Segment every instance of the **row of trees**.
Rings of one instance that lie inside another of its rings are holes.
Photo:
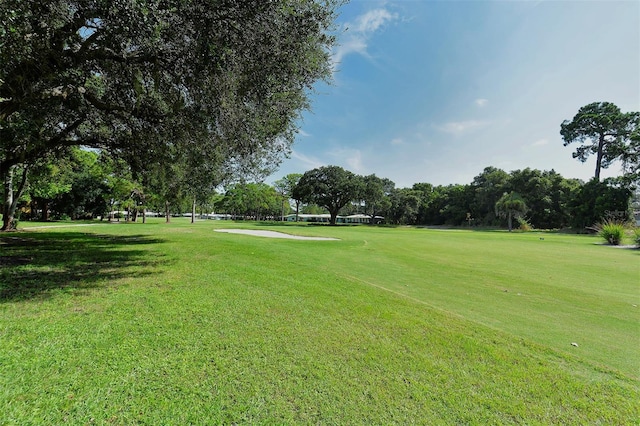
[[[528,223],[537,228],[587,227],[610,214],[620,219],[628,218],[630,189],[622,183],[609,180],[602,182],[594,180],[584,183],[575,179],[567,179],[554,171],[542,171],[530,168],[508,172],[494,167],[487,167],[467,185],[436,185],[417,183],[409,188],[397,188],[391,180],[374,175],[360,176],[337,166],[320,167],[301,174],[290,174],[273,184],[237,182],[228,185],[223,193],[209,192],[203,197],[194,196],[185,184],[184,173],[177,173],[153,180],[161,185],[145,185],[135,179],[128,164],[103,152],[75,148],[58,162],[40,163],[33,166],[18,205],[23,219],[76,218],[106,217],[113,211],[126,211],[132,220],[148,211],[163,212],[169,221],[172,214],[188,212],[207,213],[215,212],[256,219],[279,218],[292,212],[309,213],[329,213],[334,224],[338,214],[367,214],[374,223],[376,216],[384,216],[386,223],[416,225],[493,226],[506,224],[510,221],[508,211],[523,213]]]
[[[126,162],[107,153],[75,147],[68,150],[68,155],[59,157],[55,162],[37,162],[30,170],[19,197],[14,200],[17,205],[17,216],[22,220],[77,219],[106,218],[124,214],[126,218],[135,221],[139,215],[144,220],[147,212],[162,212],[169,222],[172,215],[191,211],[192,216],[215,211],[227,212],[235,216],[259,218],[281,216],[285,210],[289,211],[289,202],[271,186],[264,183],[233,183],[228,185],[223,195],[217,194],[215,188],[197,192],[191,190],[191,182],[184,170],[173,164],[174,173],[155,177],[150,185],[145,185],[133,176],[132,169]]]
[[[144,213],[148,208],[157,211],[164,211],[167,203],[171,201],[172,209],[170,213],[185,207],[173,205],[178,200],[185,201],[180,192],[169,192],[175,179],[165,180],[167,191],[159,192],[152,186],[146,187],[133,177],[131,168],[125,161],[105,153],[73,147],[68,150],[66,155],[60,156],[54,161],[46,161],[40,160],[30,165],[28,172],[29,178],[21,182],[19,195],[15,196],[13,201],[16,206],[18,217],[25,219],[44,220],[65,218],[78,219],[104,217],[116,211],[127,211],[129,216],[135,219],[138,213]],[[22,168],[16,168],[20,173]]]
[[[528,168],[508,173],[495,167],[487,167],[468,184],[460,185],[435,186],[428,183],[416,183],[410,188],[395,188],[393,181],[373,175],[359,176],[336,166],[328,166],[311,170],[302,175],[290,175],[288,180],[296,182],[287,188],[287,195],[298,202],[322,206],[331,216],[332,224],[338,214],[363,213],[371,217],[384,216],[388,223],[416,225],[458,225],[494,226],[503,224],[509,216],[501,217],[501,209],[496,207],[505,194],[522,202],[527,207],[518,209],[526,212],[526,220],[536,228],[556,228],[573,227],[581,229],[591,225],[603,217],[614,214],[623,219],[630,219],[629,200],[632,192],[629,187],[613,180],[601,182],[595,179],[586,183],[576,179],[567,179],[554,171],[542,171]]]

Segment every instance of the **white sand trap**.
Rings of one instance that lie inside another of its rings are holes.
[[[293,239],[300,240],[321,240],[325,241],[334,240],[339,240],[335,238],[321,237],[311,237],[292,235],[279,232],[263,230],[232,229],[217,229],[214,231],[219,232],[242,234],[262,237],[273,238]]]

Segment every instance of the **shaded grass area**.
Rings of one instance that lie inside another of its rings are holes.
[[[19,232],[0,235],[0,302],[47,296],[52,292],[88,289],[125,277],[142,276],[149,272],[139,269],[151,266],[158,260],[143,259],[144,251],[136,248],[136,246],[159,243],[159,240],[140,235],[100,235],[71,232],[60,232],[53,234],[26,232]]]
[[[303,227],[275,229],[297,234],[339,237],[341,241],[293,241],[214,233],[212,227],[237,225],[202,223],[191,225],[177,221],[170,226],[134,225],[100,228],[101,236],[67,230],[42,233],[32,238],[76,242],[76,256],[89,262],[83,251],[99,253],[125,265],[112,277],[110,269],[96,270],[93,287],[83,287],[81,279],[72,286],[44,290],[52,297],[22,297],[7,300],[0,308],[0,423],[205,424],[309,424],[632,424],[638,419],[638,380],[588,353],[565,352],[540,337],[548,332],[540,318],[553,322],[558,309],[546,302],[528,307],[529,324],[513,328],[507,321],[528,305],[516,295],[547,283],[545,276],[516,282],[514,278],[540,266],[536,257],[511,266],[513,259],[546,254],[546,273],[561,274],[565,270],[557,260],[568,245],[577,245],[579,258],[598,248],[580,237],[560,238],[539,249],[525,239],[504,241],[506,234],[448,234],[419,230]],[[582,274],[554,284],[557,288],[596,288],[598,276],[585,283]],[[583,300],[583,308],[609,312],[611,301]],[[631,257],[617,258],[621,280],[629,279]],[[633,336],[633,329],[610,322],[607,329]],[[604,292],[617,295],[634,289],[623,283]],[[543,290],[550,296],[566,298],[562,291]],[[461,253],[483,250],[460,260]],[[62,260],[57,267],[75,270]],[[119,250],[131,255],[119,259]],[[79,292],[64,289],[84,288]]]

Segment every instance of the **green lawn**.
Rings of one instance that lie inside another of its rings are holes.
[[[637,424],[640,412],[640,251],[602,246],[596,237],[557,234],[453,231],[408,228],[332,227],[202,221],[192,224],[180,218],[168,226],[155,219],[146,224],[97,224],[88,226],[44,228],[0,235],[0,424],[295,424]],[[341,241],[305,241],[264,238],[214,232],[219,227],[240,227],[337,238]]]

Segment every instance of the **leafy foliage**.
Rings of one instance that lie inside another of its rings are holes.
[[[243,1],[175,0],[162,1],[55,0],[48,2],[0,2],[0,109],[0,178],[4,178],[13,166],[31,163],[48,154],[56,155],[68,145],[81,145],[107,150],[124,158],[136,173],[171,161],[176,156],[197,160],[211,167],[190,168],[188,174],[257,170],[263,173],[289,152],[301,110],[309,106],[308,94],[317,80],[330,78],[329,48],[334,41],[328,32],[333,23],[336,2],[308,0]]]
[[[571,212],[571,226],[577,229],[585,229],[603,218],[607,218],[613,214],[619,219],[628,220],[628,209],[631,192],[627,187],[619,185],[612,181],[607,180],[602,182],[592,179],[592,180],[573,191],[568,205]]]
[[[608,102],[595,102],[581,108],[571,121],[565,120],[561,125],[560,133],[564,141],[564,146],[574,143],[581,143],[572,156],[584,163],[591,154],[596,155],[596,165],[594,178],[599,180],[601,168],[607,168],[613,161],[621,159],[631,167],[637,174],[638,166],[638,131],[640,124],[640,112],[622,113],[616,105]]]
[[[227,190],[224,196],[217,204],[217,209],[219,212],[248,217],[252,217],[257,220],[267,216],[276,217],[281,213],[281,199],[274,188],[264,183],[247,183],[243,184],[233,184]]]
[[[502,197],[496,202],[495,207],[496,215],[502,217],[506,217],[508,221],[508,228],[510,232],[513,229],[512,220],[523,215],[527,212],[528,208],[525,202],[519,194],[512,191],[508,193],[504,193]]]
[[[471,185],[471,189],[475,195],[471,209],[476,212],[476,218],[482,221],[482,223],[489,225],[497,225],[498,223],[494,207],[507,189],[507,185],[509,181],[509,174],[503,170],[493,167],[486,167],[481,174],[475,177]]]
[[[419,211],[421,199],[421,192],[417,190],[405,188],[400,188],[393,191],[390,196],[390,201],[391,205],[388,211],[387,218],[390,223],[397,224],[412,224],[416,223]]]
[[[69,182],[69,190],[57,194],[51,198],[48,205],[43,198],[42,212],[45,219],[47,214],[46,212],[49,207],[55,218],[60,217],[68,217],[73,219],[103,217],[113,210],[114,204],[120,204],[130,197],[131,193],[129,187],[134,185],[131,181],[131,177],[125,178],[126,169],[114,170],[111,159],[104,155],[74,147],[71,151],[70,156],[62,163],[70,165],[67,178]],[[41,182],[37,177],[32,175],[31,180],[35,182]]]
[[[307,171],[300,179],[293,192],[293,198],[302,200],[304,202],[313,203],[326,208],[329,212],[331,216],[330,223],[335,226],[337,217],[339,210],[352,201],[356,200],[360,197],[362,189],[362,179],[358,176],[349,171],[337,166],[326,166]]]
[[[580,188],[580,182],[574,179],[565,179],[559,174],[553,170],[549,171],[543,171],[528,168],[521,170],[515,170],[510,173],[506,187],[510,190],[520,194],[528,207],[528,217],[531,224],[543,229],[569,227],[570,219],[570,212],[568,208],[568,203],[572,194]]]
[[[284,206],[284,201],[288,201],[290,199],[294,199],[296,205],[296,216],[299,214],[300,200],[294,198],[293,193],[294,193],[294,189],[297,184],[302,176],[302,174],[296,173],[291,173],[278,180],[274,183],[274,187],[277,193],[288,200],[283,200],[283,208]],[[284,217],[284,210],[283,215]]]
[[[361,197],[365,214],[369,215],[371,218],[370,222],[374,225],[376,216],[381,214],[386,211],[391,207],[391,202],[388,195],[393,192],[395,185],[393,182],[385,178],[383,179],[378,177],[374,174],[368,176],[364,176],[362,180],[362,188]]]

